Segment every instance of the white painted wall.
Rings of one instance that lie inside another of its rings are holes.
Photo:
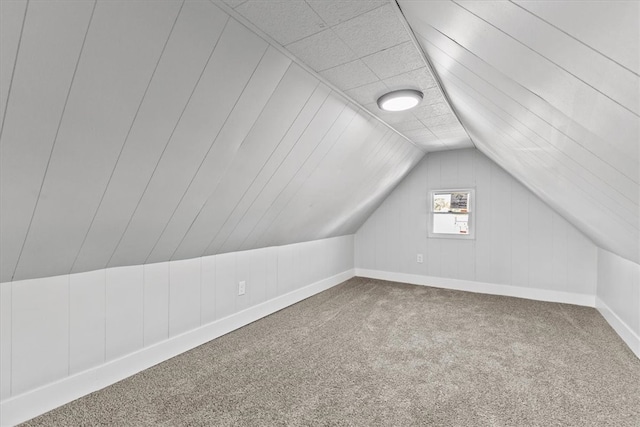
[[[598,249],[598,274],[596,306],[609,323],[640,359],[640,265],[620,257],[603,249]]]
[[[111,268],[84,273],[4,283],[0,284],[1,321],[0,325],[1,345],[0,359],[1,425],[8,425],[25,420],[81,395],[120,379],[325,289],[353,276],[354,259],[353,234],[341,237],[163,263]],[[239,297],[237,287],[240,280],[246,281],[246,294]]]
[[[413,171],[396,188],[355,234],[356,274],[484,292],[576,303],[593,306],[597,279],[597,248],[592,242],[500,167],[476,149],[467,149],[429,153]],[[475,217],[475,240],[431,238],[427,237],[429,191],[444,188],[476,188]],[[424,255],[424,263],[416,263],[418,252]]]

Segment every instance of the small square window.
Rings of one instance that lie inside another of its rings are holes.
[[[432,190],[430,196],[430,214],[429,237],[436,238],[449,238],[474,239],[474,228],[473,206],[475,195],[474,189],[447,189],[445,190]]]

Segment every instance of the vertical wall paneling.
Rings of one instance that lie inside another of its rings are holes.
[[[568,249],[568,274],[567,291],[572,292],[587,292],[594,295],[596,292],[598,270],[597,269],[598,262],[597,261],[598,253],[597,249],[590,240],[573,226],[569,226],[567,232],[568,239],[567,243]]]
[[[12,395],[17,395],[38,386],[63,378],[69,374],[69,276],[56,276],[50,278],[19,281],[12,283],[12,360],[11,391]]]
[[[146,366],[151,366],[169,354],[185,351],[238,327],[337,284],[354,274],[354,235],[346,235],[327,239],[191,259],[135,266],[109,268],[83,273],[0,284],[0,337],[2,341],[0,359],[2,400],[0,409],[3,420],[25,420],[39,414],[36,408],[49,410],[67,399],[74,399],[98,386],[106,386]],[[17,408],[29,408],[29,418],[9,413]],[[246,295],[238,296],[238,283],[241,279],[246,282]]]
[[[206,256],[201,259],[201,298],[200,302],[201,324],[204,325],[214,321],[216,318],[215,289],[216,291],[216,256]]]
[[[515,286],[584,295],[594,295],[596,275],[595,266],[595,245],[500,167],[477,150],[468,149],[429,153],[358,230],[355,237],[356,268],[365,269]],[[427,198],[430,190],[442,188],[459,188],[475,187],[475,200],[476,234],[474,240],[459,240],[427,237],[426,226],[430,207]],[[403,247],[418,248],[424,247],[424,260],[426,267],[416,261],[416,252],[403,251]],[[394,261],[393,265],[378,257],[401,254],[405,259]],[[400,240],[390,236],[391,231],[404,237]]]
[[[640,265],[620,257],[606,250],[597,249],[597,306],[611,325],[640,358]]]
[[[169,336],[174,336],[200,326],[201,316],[201,258],[196,258],[187,260],[173,261],[169,261],[169,285],[170,289],[169,293],[170,297],[169,306]]]
[[[144,264],[144,286],[143,291],[144,297],[143,316],[144,330],[144,345],[147,346],[163,340],[169,338],[169,321],[170,317],[169,310],[169,263]]]
[[[553,288],[552,280],[553,276],[553,238],[552,234],[553,230],[552,223],[553,212],[539,199],[529,197],[529,208],[530,212],[529,219],[529,264],[532,268],[529,269],[529,286],[534,288],[549,289]]]
[[[143,266],[135,266],[111,268],[106,270],[106,360],[109,361],[139,349],[143,347],[143,306],[143,277],[144,273]]]
[[[0,401],[7,399],[11,393],[11,379],[12,375],[11,370],[12,338],[12,282],[0,283]]]
[[[512,229],[511,222],[518,219],[512,216],[511,207],[508,201],[512,199],[511,192],[511,186],[514,181],[512,177],[506,173],[503,169],[496,167],[491,167],[491,187],[490,191],[491,203],[490,210],[483,213],[490,216],[490,230],[500,230],[504,228],[505,232],[493,232],[490,250],[490,268],[492,272],[492,281],[501,284],[508,284],[511,282],[512,252],[512,244],[513,236],[509,231]],[[503,199],[506,203],[500,203]]]
[[[278,263],[277,259],[278,255],[278,249],[275,247],[269,247],[265,249],[266,253],[267,264],[266,285],[266,296],[267,300],[274,298],[278,295],[278,283],[279,279],[278,272]]]
[[[491,282],[493,275],[491,267],[491,260],[494,235],[491,228],[493,223],[491,215],[491,201],[493,196],[492,191],[492,162],[485,156],[477,152],[473,158],[473,167],[472,171],[474,175],[476,188],[475,215],[475,234],[476,238],[475,243],[476,254],[475,265],[475,280],[482,282]],[[505,205],[504,209],[509,209]],[[512,211],[509,215],[513,216]]]
[[[228,253],[216,255],[215,260],[215,315],[216,319],[220,319],[226,317],[234,312],[235,300],[237,293],[236,270],[236,253]]]
[[[513,236],[527,236],[524,238],[516,239],[512,239],[511,246],[512,250],[511,259],[511,282],[514,286],[529,287],[529,271],[532,267],[529,263],[529,241],[528,236],[529,231],[530,211],[529,206],[530,192],[519,183],[514,183],[511,188],[512,199],[511,200],[511,229],[510,231]]]
[[[69,325],[70,345],[69,363],[70,375],[98,365],[105,362],[105,323],[106,319],[105,304],[105,288],[106,274],[104,269],[90,272],[69,275],[70,282],[69,309],[70,320]]]
[[[250,271],[254,267],[251,262],[251,254],[253,250],[248,251],[236,252],[236,282],[245,281],[245,295],[239,295],[237,286],[236,289],[234,307],[234,311],[240,311],[250,306],[250,300],[254,290],[255,290],[253,285],[249,279],[251,274]]]
[[[296,267],[294,264],[294,245],[286,245],[277,247],[278,255],[278,284],[277,295],[283,295],[290,291],[295,280],[295,271]]]
[[[0,163],[0,204],[2,208],[0,262],[2,269],[1,282],[11,280],[23,246],[45,174],[74,74],[93,8],[92,2],[30,2],[20,45],[19,56],[15,58],[24,15],[26,2],[3,1],[0,5],[2,24],[1,35],[1,102],[3,113]],[[8,109],[4,112],[9,86],[9,80],[13,76]],[[15,59],[15,76],[13,70]]]

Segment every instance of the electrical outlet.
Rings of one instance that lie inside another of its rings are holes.
[[[423,254],[418,253],[417,256],[417,263],[423,263]]]
[[[238,295],[243,295],[245,294],[246,286],[246,282],[244,281],[240,281],[238,285]]]

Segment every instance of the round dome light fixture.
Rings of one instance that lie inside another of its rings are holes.
[[[379,97],[377,101],[379,108],[385,111],[404,111],[412,108],[418,105],[423,100],[423,93],[417,90],[409,89],[403,89],[390,92]]]

